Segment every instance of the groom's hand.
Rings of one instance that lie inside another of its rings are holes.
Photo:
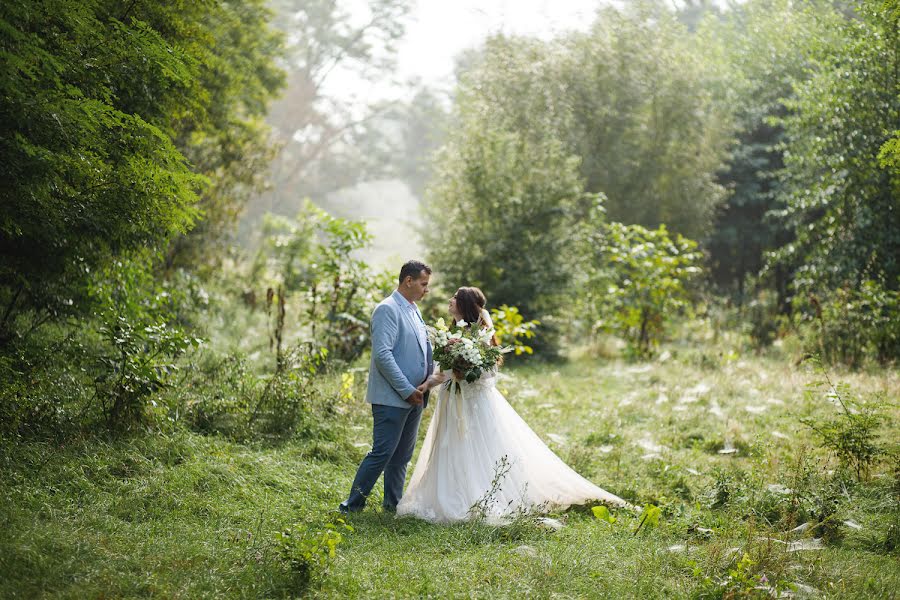
[[[422,405],[424,402],[424,396],[422,391],[417,388],[406,400],[410,405],[415,406]]]

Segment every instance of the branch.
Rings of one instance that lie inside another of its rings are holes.
[[[0,320],[0,332],[3,332],[6,328],[7,323],[9,318],[18,299],[24,289],[24,281],[19,286],[14,295],[11,301],[7,307],[4,313],[2,320]]]

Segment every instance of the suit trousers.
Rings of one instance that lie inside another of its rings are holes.
[[[373,444],[371,450],[362,461],[355,476],[348,499],[341,503],[342,510],[355,512],[363,509],[367,498],[382,472],[384,473],[384,492],[383,507],[387,510],[394,510],[402,495],[405,481],[407,466],[412,457],[423,410],[423,406],[411,406],[404,408],[376,404],[372,404],[373,421]]]

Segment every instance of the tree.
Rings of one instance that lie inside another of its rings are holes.
[[[241,227],[242,235],[247,235],[266,211],[293,216],[306,196],[319,201],[326,194],[383,172],[390,151],[380,147],[386,140],[377,134],[381,124],[377,118],[389,109],[390,105],[358,99],[338,98],[328,87],[336,76],[370,83],[389,77],[395,54],[394,45],[404,32],[403,20],[409,11],[409,0],[376,0],[359,6],[367,11],[361,21],[333,0],[277,0],[272,3],[278,15],[278,23],[287,39],[287,84],[284,96],[273,104],[268,121],[273,127],[279,151],[271,165],[271,187],[255,197]],[[398,135],[396,141],[387,140],[398,147],[400,142]]]
[[[632,11],[605,10],[588,34],[571,34],[550,42],[518,37],[494,36],[479,53],[468,55],[462,68],[448,140],[435,162],[436,179],[430,189],[427,209],[433,226],[426,233],[433,263],[450,281],[482,286],[493,302],[518,305],[527,318],[539,316],[547,327],[547,314],[557,314],[572,280],[588,267],[579,261],[577,224],[588,220],[596,195],[605,194],[610,219],[654,227],[670,222],[672,230],[698,235],[708,230],[713,210],[725,194],[714,175],[725,159],[731,128],[728,113],[715,103],[716,96],[707,88],[720,74],[704,75],[706,62],[700,48],[670,11],[647,1]]]
[[[895,130],[892,137],[885,142],[880,151],[879,156],[882,167],[890,169],[893,174],[893,179],[894,193],[900,196],[900,130]],[[882,6],[885,12],[885,18],[888,24],[892,26],[895,33],[900,26],[900,0],[884,0]]]
[[[700,39],[690,34],[671,12],[657,3],[643,2],[623,11],[608,9],[601,12],[589,33],[575,34],[564,42],[570,57],[561,83],[572,115],[563,138],[571,152],[583,158],[581,168],[588,192],[606,194],[609,219],[653,228],[664,223],[672,230],[697,239],[709,231],[715,210],[726,195],[715,174],[726,159],[732,128],[729,110],[720,103],[713,92],[720,75]]]
[[[234,197],[225,190],[245,184],[244,150],[259,140],[258,117],[281,78],[271,62],[278,40],[267,33],[262,0],[234,3],[130,2],[54,0],[40,3],[5,3],[0,10],[0,43],[4,56],[0,82],[0,150],[5,158],[0,169],[0,297],[4,306],[0,327],[8,337],[17,313],[35,310],[39,320],[87,309],[85,287],[93,271],[115,258],[147,247],[161,251],[171,240],[186,233],[202,216],[210,219]]]
[[[900,120],[900,103],[897,92],[900,81],[900,33],[890,15],[871,3],[859,5],[857,18],[841,21],[838,31],[842,41],[836,50],[826,46],[813,47],[813,75],[797,87],[796,96],[786,103],[791,112],[781,121],[785,131],[785,167],[782,173],[784,210],[777,213],[795,231],[796,239],[773,254],[769,265],[788,265],[796,268],[795,291],[803,295],[814,293],[828,295],[829,291],[845,286],[856,288],[867,279],[879,280],[887,289],[896,290],[900,282],[900,197],[897,193],[896,177],[878,157]]]
[[[425,232],[430,261],[446,280],[456,285],[481,286],[493,306],[516,304],[527,318],[554,311],[570,275],[572,264],[568,259],[572,241],[566,230],[572,223],[583,197],[582,184],[577,171],[578,159],[566,153],[561,143],[548,136],[530,140],[520,133],[491,128],[466,108],[468,100],[462,100],[461,117],[464,122],[450,134],[449,143],[437,154],[436,177],[426,204],[426,214],[431,225]]]
[[[705,50],[669,10],[653,2],[641,2],[628,10],[607,9],[600,12],[590,32],[568,34],[548,43],[523,38],[495,37],[488,41],[479,55],[466,57],[464,71],[484,101],[485,120],[509,130],[528,132],[536,121],[563,143],[567,152],[581,158],[580,171],[587,192],[606,194],[610,219],[653,227],[666,222],[672,230],[697,238],[709,231],[716,206],[724,199],[725,191],[715,177],[726,158],[732,131],[730,115],[710,88],[722,77],[706,57]]]
[[[237,222],[251,196],[261,190],[268,181],[269,164],[273,159],[277,148],[272,142],[270,129],[264,121],[271,102],[284,86],[284,73],[276,61],[283,57],[282,36],[270,25],[273,16],[264,0],[236,1],[217,0],[211,3],[136,3],[135,12],[166,37],[171,44],[187,46],[196,62],[197,93],[190,112],[181,107],[163,116],[173,124],[173,139],[195,171],[207,177],[211,183],[201,196],[198,205],[203,217],[187,236],[179,236],[167,251],[167,266],[216,265],[233,236]]]
[[[779,173],[783,166],[782,151],[784,132],[776,120],[787,115],[783,100],[792,96],[795,83],[805,80],[810,63],[808,49],[814,44],[834,44],[835,37],[830,31],[842,18],[821,2],[799,5],[782,0],[755,0],[733,8],[720,20],[707,20],[698,32],[714,63],[721,64],[722,84],[714,91],[720,104],[731,108],[737,130],[737,138],[726,166],[718,175],[719,182],[729,191],[726,201],[717,209],[714,227],[705,245],[709,249],[711,274],[720,289],[732,293],[740,304],[752,290],[745,289],[748,278],[757,275],[764,265],[765,253],[792,240],[791,232],[780,220],[770,218],[767,214],[778,206]],[[773,284],[779,294],[782,311],[786,310],[790,272],[782,266],[773,272]]]

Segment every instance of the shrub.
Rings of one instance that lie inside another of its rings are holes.
[[[535,330],[540,323],[537,319],[525,322],[517,307],[504,304],[498,308],[492,309],[491,314],[497,337],[501,345],[511,346],[517,356],[524,353],[529,355],[533,353],[533,348],[522,341],[535,338]]]
[[[330,358],[346,361],[353,361],[366,349],[369,339],[369,315],[374,305],[390,292],[394,276],[384,273],[373,274],[366,263],[354,257],[371,240],[364,223],[332,217],[308,201],[294,220],[268,215],[264,224],[265,241],[257,260],[255,272],[266,271],[266,278],[279,282],[268,289],[267,300],[269,305],[277,298],[279,308],[277,325],[271,329],[279,336],[283,326],[284,295],[296,294],[303,297],[302,316],[307,340],[318,347],[327,348]]]
[[[625,225],[613,222],[605,225],[596,255],[595,273],[591,276],[589,285],[595,299],[594,313],[603,316],[594,323],[594,329],[622,335],[628,345],[629,353],[641,358],[651,356],[660,342],[670,318],[675,314],[689,307],[691,296],[688,285],[690,280],[700,272],[699,264],[701,256],[695,242],[678,235],[671,237],[664,225],[653,231],[638,225]]]
[[[326,364],[327,350],[314,348],[311,344],[299,344],[285,351],[281,368],[268,375],[256,374],[250,367],[245,356],[238,354],[209,357],[200,364],[196,374],[174,401],[175,406],[183,407],[189,424],[193,429],[205,433],[218,433],[238,441],[265,438],[278,440],[302,430],[304,437],[327,437],[334,420],[327,418],[335,410],[333,402],[322,403],[322,392],[317,381]]]
[[[882,283],[868,279],[858,288],[843,287],[836,290],[825,301],[811,295],[807,299],[807,322],[804,339],[805,350],[809,353],[819,355],[823,361],[830,364],[842,363],[854,368],[861,366],[866,358],[872,358],[883,364],[900,358],[900,291],[887,289]]]

